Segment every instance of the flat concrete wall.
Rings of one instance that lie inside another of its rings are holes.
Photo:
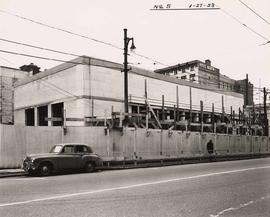
[[[64,102],[64,106],[66,118],[78,118],[83,120],[68,121],[66,126],[84,126],[84,118],[94,116],[99,118],[103,118],[107,110],[108,115],[113,107],[116,112],[124,112],[124,74],[121,70],[121,64],[116,64],[105,61],[91,59],[91,65],[78,65],[70,63],[63,64],[59,66],[37,74],[24,81],[17,83],[14,92],[15,125],[20,124],[25,125],[25,115],[23,111],[28,108],[54,104],[55,103]],[[128,75],[128,84],[129,102],[135,103],[145,104],[145,88],[147,85],[148,99],[150,104],[154,106],[161,106],[162,102],[162,96],[164,96],[164,106],[172,108],[177,102],[177,95],[179,99],[179,108],[184,109],[189,109],[190,97],[192,98],[192,106],[193,110],[200,111],[200,101],[204,101],[204,111],[212,112],[212,102],[215,106],[215,112],[221,113],[222,109],[222,97],[224,100],[224,108],[226,113],[230,113],[231,105],[233,110],[238,114],[238,109],[243,107],[244,102],[243,95],[218,89],[182,81],[178,79],[139,69],[133,68]],[[79,58],[80,63],[85,58]],[[89,57],[85,59],[89,61]]]
[[[29,127],[9,125],[0,125],[0,168],[15,168],[20,166],[24,157],[27,155],[25,154],[45,153],[49,151],[53,144],[61,142],[62,138],[62,129],[59,127]]]
[[[246,136],[205,133],[201,134],[197,132],[182,132],[178,131],[137,129],[137,130],[131,128],[122,130],[109,130],[102,127],[68,127],[65,136],[61,127],[31,127],[8,125],[0,125],[0,168],[15,168],[20,166],[24,157],[28,154],[43,153],[47,153],[54,144],[66,142],[78,142],[85,143],[93,147],[94,151],[100,155],[106,160],[117,160],[170,158],[181,157],[208,156],[207,144],[210,139],[213,141],[216,155],[231,154],[266,153],[270,153],[270,138],[255,136]]]

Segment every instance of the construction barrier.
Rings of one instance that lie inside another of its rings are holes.
[[[261,136],[251,136],[218,134],[193,132],[187,132],[167,130],[141,129],[130,128],[116,129],[108,129],[104,127],[68,127],[64,131],[62,127],[36,127],[5,125],[0,125],[0,168],[19,168],[26,154],[47,153],[54,144],[65,143],[84,143],[90,145],[96,153],[100,155],[104,160],[111,161],[147,160],[152,159],[167,159],[201,157],[205,157],[209,155],[207,149],[207,143],[212,140],[214,147],[214,152],[215,156],[245,154],[261,154],[270,153],[270,138]]]

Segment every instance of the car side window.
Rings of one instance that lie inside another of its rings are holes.
[[[77,147],[76,145],[76,153],[88,153],[89,152],[87,147],[82,145],[78,145]]]
[[[89,152],[89,153],[93,153],[93,152],[92,148],[88,146],[87,148]]]
[[[68,145],[66,146],[65,146],[62,152],[65,153],[74,153],[74,146],[72,145]]]

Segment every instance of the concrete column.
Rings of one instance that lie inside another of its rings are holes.
[[[35,107],[34,110],[34,126],[38,126],[38,114],[37,107]]]
[[[52,107],[50,103],[48,106],[48,118],[51,118],[52,116],[52,108],[50,107]],[[52,126],[52,121],[48,121],[48,126]]]

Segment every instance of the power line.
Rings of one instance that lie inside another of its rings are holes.
[[[0,50],[0,52],[16,55],[19,55],[28,57],[41,59],[45,60],[54,61],[65,63],[70,63],[78,65],[79,64],[83,65],[87,65],[89,64],[75,62],[71,61],[67,61],[53,58],[39,56],[22,53],[15,52],[3,50]],[[60,51],[46,48],[41,47],[28,44],[14,41],[9,40],[1,38],[0,39],[1,40],[9,43],[13,43],[17,44],[34,48],[39,49],[45,50],[58,53],[75,56],[77,57],[81,57],[81,56],[74,54]],[[211,84],[218,85],[222,84],[222,82],[220,82],[208,81],[207,84]],[[199,75],[196,77],[201,78],[208,79],[208,77],[206,76]],[[108,68],[113,68],[119,70],[121,70],[121,68],[110,67]],[[186,72],[184,73],[192,74],[194,74],[190,72]],[[233,85],[231,85],[235,88],[237,86]],[[194,81],[190,79],[188,79],[191,81]],[[230,92],[232,91],[227,91]],[[225,89],[224,91],[226,91]]]
[[[260,44],[260,46],[265,45],[270,43],[270,41],[265,42],[267,43]]]
[[[54,61],[65,63],[69,63],[77,65],[88,65],[90,64],[84,63],[80,63],[72,61],[68,61],[52,58],[39,56],[33,55],[22,53],[15,52],[3,50],[0,50],[0,52],[16,55],[18,55],[34,58],[41,59],[45,60]],[[107,67],[109,68],[119,70],[123,69],[122,68],[114,67]],[[208,84],[212,84],[211,83],[216,85],[219,83],[213,82],[208,81]],[[233,91],[223,90],[221,88],[222,91],[227,92],[231,92]],[[98,66],[100,65],[95,65]]]
[[[42,47],[33,45],[20,42],[15,41],[2,38],[0,38],[0,40],[6,42],[15,44],[29,47],[37,49],[44,50],[57,53],[67,55],[78,57],[80,57],[80,55],[68,52],[65,52],[53,49],[47,48]],[[170,66],[169,65],[165,65],[165,64],[158,61],[152,59],[143,55],[135,53],[136,55],[155,62],[154,63],[154,64],[158,63],[166,66]]]
[[[60,31],[73,35],[78,36],[82,38],[88,39],[98,43],[104,44],[115,48],[120,49],[122,50],[123,49],[110,43],[99,40],[88,36],[83,35],[76,33],[75,33],[71,31],[56,27],[50,25],[28,18],[3,10],[0,9],[0,12],[13,16],[14,16],[21,19],[26,20],[39,25],[43,26]]]
[[[20,42],[18,42],[2,38],[0,38],[0,40],[6,42],[15,44],[29,47],[37,49],[44,50],[57,53],[68,55],[78,57],[81,56],[76,54],[70,53],[65,52],[52,49],[42,47],[33,45]]]
[[[222,12],[226,14],[226,15],[230,17],[237,22],[243,26],[248,29],[255,34],[259,36],[265,40],[267,40],[267,44],[270,40],[268,38],[257,32],[253,29],[245,24],[237,18],[234,16],[230,14],[226,11],[222,9],[221,10]]]
[[[0,38],[0,40],[6,42],[20,45],[25,46],[31,47],[32,48],[44,50],[57,53],[73,56],[78,57],[80,57],[80,55],[66,52],[61,51],[53,49],[47,48],[42,47],[33,45],[20,42],[15,41],[2,38]],[[136,55],[142,57],[151,61],[155,63],[162,64],[160,65],[170,66],[168,65],[167,65],[151,58],[135,52],[132,52]]]
[[[140,57],[142,57],[151,61],[154,62],[155,65],[157,63],[165,66],[170,66],[166,64],[159,61],[153,59],[149,57],[145,56],[141,54],[139,54],[135,52],[133,52],[135,56],[136,55]]]
[[[4,53],[8,53],[8,54],[24,56],[38,59],[42,59],[44,60],[60,62],[65,63],[69,63],[77,65],[90,65],[86,63],[81,63],[74,61],[67,61],[59,59],[46,57],[38,56],[24,53],[12,52],[13,51],[0,50],[0,52]],[[101,66],[107,68],[119,70],[123,70],[122,69],[121,67],[112,67],[100,65],[96,65],[92,64],[94,66]],[[81,57],[83,56],[78,56]],[[90,56],[89,58],[91,58]]]
[[[45,60],[54,61],[65,63],[69,63],[79,65],[89,65],[85,63],[80,63],[72,61],[68,61],[52,58],[39,56],[33,55],[22,53],[15,52],[3,50],[0,50],[0,52],[16,55],[24,56],[34,58],[41,59]],[[208,81],[207,84],[212,84],[216,85],[223,84],[220,82]],[[198,75],[197,77],[200,78],[208,79],[208,77]],[[107,67],[110,68],[120,70],[121,70],[121,68],[113,67]],[[223,91],[231,92],[233,91],[224,90]],[[193,74],[190,72],[185,72],[191,74]],[[234,88],[237,86],[233,85]],[[190,81],[192,81],[191,79]]]
[[[79,65],[89,65],[85,63],[80,63],[72,61],[67,61],[59,59],[46,57],[33,55],[28,54],[24,53],[12,52],[13,51],[1,50],[0,48],[0,52],[5,53],[16,55],[24,56],[34,58],[41,59],[45,60],[54,61],[65,63],[69,63]],[[119,70],[122,68],[115,68]],[[112,68],[114,67],[110,67],[108,68]]]
[[[69,61],[62,60],[53,58],[39,56],[33,55],[22,53],[15,52],[3,50],[0,49],[0,52],[5,53],[16,55],[24,56],[34,58],[46,60],[61,62],[66,63],[80,64],[84,65],[86,63],[81,63]]]
[[[0,40],[5,42],[12,43],[24,46],[27,46],[32,48],[44,50],[48,51],[62,54],[69,55],[77,57],[81,57],[81,56],[76,54],[70,53],[65,52],[53,49],[46,48],[29,44],[24,43],[10,40],[2,38],[0,38]],[[68,63],[72,63],[74,62],[68,61],[67,61],[56,59],[46,58],[46,60],[50,60],[62,62]],[[24,54],[16,53],[17,56],[18,55],[24,55],[30,57],[28,56],[34,57],[34,56],[26,54]],[[208,81],[208,83],[218,84],[222,84],[222,82],[212,82]],[[206,76],[198,75],[199,78],[203,78],[208,79],[208,77]],[[44,57],[37,56],[34,58],[40,58],[45,59]],[[185,72],[187,73],[192,74],[194,73],[189,72]],[[11,52],[9,53],[15,54],[15,53],[16,52]],[[4,52],[8,52],[10,51],[6,51]],[[157,62],[161,64],[163,63]],[[233,85],[234,87],[236,86],[234,85]],[[147,58],[149,57],[144,57]],[[138,53],[137,55],[139,55]],[[142,54],[141,56],[143,56]],[[132,65],[134,65],[133,63]],[[167,64],[166,66],[168,66]],[[190,81],[192,81],[191,79]]]
[[[52,26],[29,18],[12,13],[4,10],[0,9],[0,12],[16,17],[21,19],[26,20],[33,23],[43,26],[56,30],[73,35],[86,39],[109,46],[113,47],[114,48],[119,50],[123,50],[124,49],[120,47],[108,42],[103,42],[105,41],[100,40],[84,35],[80,34],[64,29]],[[138,56],[159,64],[167,66],[167,64],[161,63],[161,62],[146,56],[141,54],[135,53],[133,54],[137,56]]]
[[[240,4],[241,3],[255,14],[264,21],[268,24],[270,25],[270,22],[268,21],[255,11],[245,3],[243,1],[239,0]]]

